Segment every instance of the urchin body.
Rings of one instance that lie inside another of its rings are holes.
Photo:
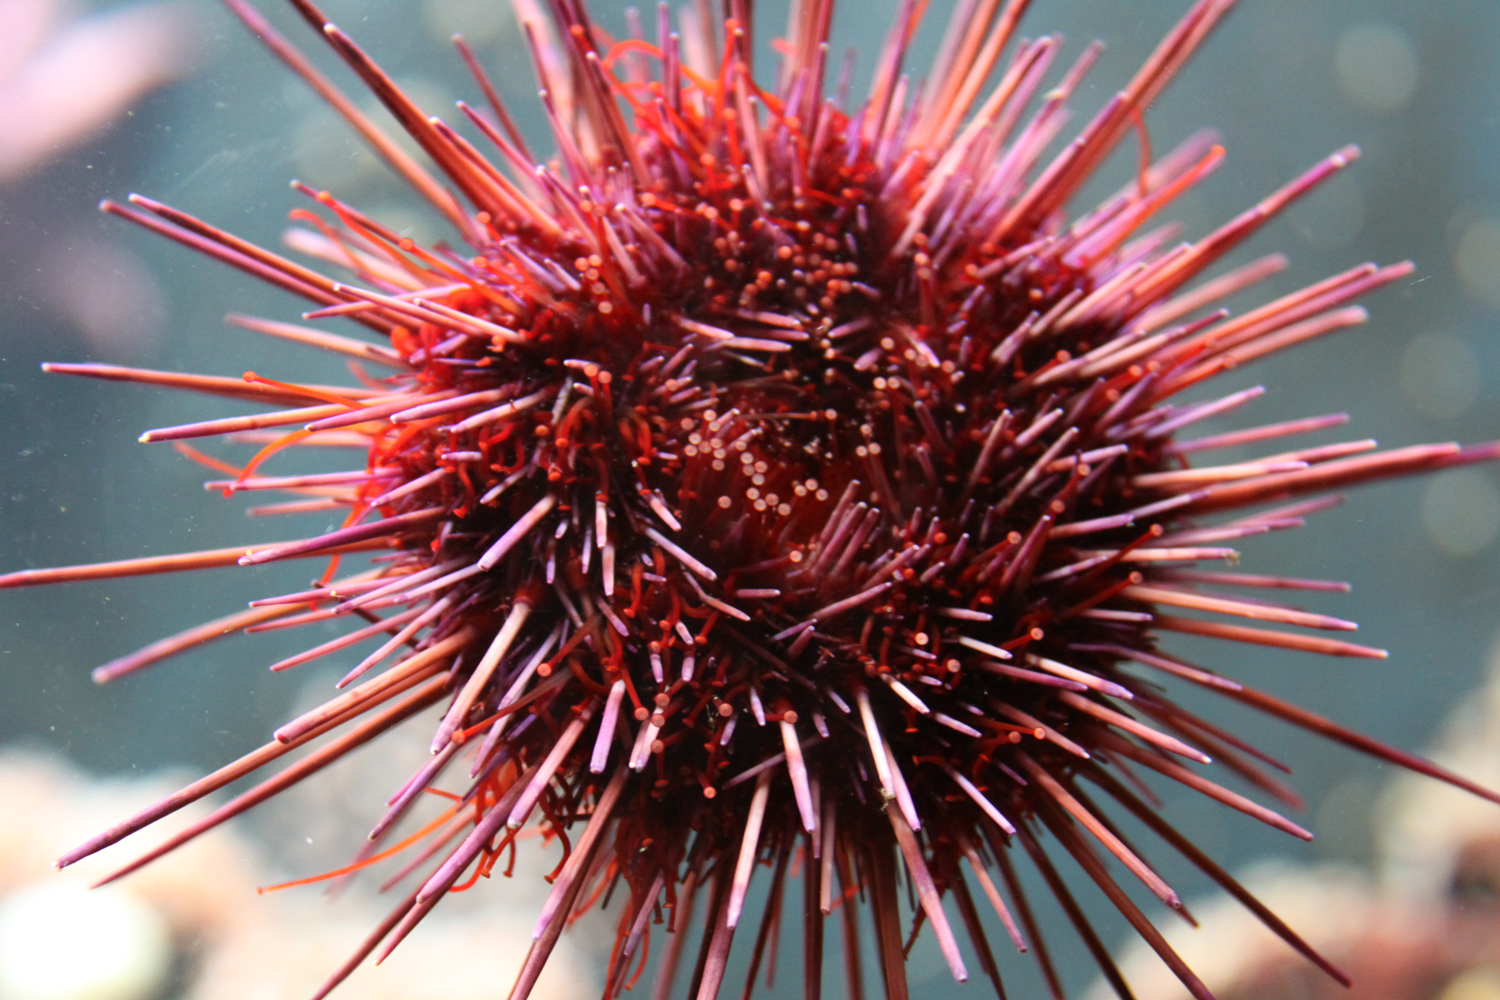
[[[1223,158],[1210,138],[1193,137],[1092,212],[1070,220],[1063,208],[1230,5],[1198,2],[1141,71],[1061,152],[1044,159],[1093,48],[1044,93],[1057,41],[1023,41],[1000,63],[1025,3],[985,3],[958,21],[920,98],[899,71],[916,12],[905,6],[860,109],[823,97],[829,2],[795,6],[775,87],[751,74],[738,3],[721,28],[690,19],[686,45],[663,13],[658,42],[609,45],[578,6],[556,4],[553,34],[522,4],[559,150],[556,163],[537,163],[497,102],[494,116],[462,107],[500,164],[412,104],[362,51],[303,0],[293,1],[429,153],[469,208],[351,110],[351,121],[464,234],[467,247],[422,249],[325,193],[309,191],[330,216],[295,245],[355,273],[339,282],[145,198],[117,212],[313,300],[315,317],[348,314],[384,338],[379,344],[256,319],[238,322],[395,370],[360,389],[174,375],[174,384],[293,408],[148,432],[147,441],[237,433],[266,447],[221,488],[294,490],[289,510],[347,509],[343,529],[283,545],[3,578],[6,585],[384,550],[369,570],[280,597],[100,669],[110,678],[227,631],[361,616],[360,628],[275,666],[282,670],[377,636],[384,642],[342,681],[343,694],[278,730],[273,743],[69,854],[66,864],[309,742],[320,749],[166,845],[220,822],[426,708],[443,705],[428,766],[402,785],[371,837],[382,841],[435,783],[457,774],[458,800],[427,827],[437,861],[357,957],[396,944],[449,889],[492,868],[530,822],[567,843],[516,994],[527,993],[568,917],[604,891],[625,899],[606,992],[618,992],[662,907],[674,915],[666,978],[683,958],[684,917],[696,904],[704,915],[692,991],[716,995],[757,865],[774,870],[752,964],[777,932],[791,861],[802,867],[806,992],[820,993],[823,923],[840,901],[853,989],[860,962],[854,896],[866,894],[888,993],[905,995],[898,873],[903,870],[956,978],[968,976],[944,899],[950,897],[987,975],[1000,982],[969,883],[975,881],[1017,943],[1037,933],[1007,853],[1018,844],[1035,862],[1109,976],[1119,979],[1040,842],[1053,837],[1199,996],[1207,994],[1105,867],[1109,856],[1171,907],[1180,901],[1083,789],[1086,782],[1138,817],[1321,966],[1335,972],[1127,787],[1145,767],[1300,837],[1297,825],[1202,775],[1210,756],[1273,796],[1287,796],[1244,743],[1168,699],[1161,678],[1197,684],[1432,775],[1456,778],[1156,649],[1164,630],[1351,657],[1382,652],[1284,627],[1346,632],[1352,623],[1210,588],[1328,589],[1339,585],[1201,569],[1239,538],[1295,525],[1325,497],[1224,521],[1210,515],[1361,481],[1494,457],[1494,447],[1430,446],[1370,454],[1365,443],[1282,450],[1247,463],[1194,466],[1191,456],[1333,426],[1335,415],[1184,441],[1184,430],[1254,399],[1255,390],[1188,404],[1172,400],[1222,371],[1364,319],[1350,300],[1410,271],[1367,264],[1234,318],[1215,304],[1285,266],[1275,255],[1189,286],[1269,217],[1353,158],[1345,149],[1206,238],[1186,244],[1151,219]],[[339,442],[366,449],[365,468],[318,476],[264,477],[260,465],[288,446]],[[241,0],[229,5],[336,106],[342,97]],[[162,375],[74,365],[79,373],[162,382]]]

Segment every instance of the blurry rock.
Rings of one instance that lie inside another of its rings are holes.
[[[89,778],[58,761],[20,750],[0,751],[0,898],[29,885],[67,880],[85,885],[102,877],[183,826],[203,811],[187,810],[173,818],[173,825],[143,839],[138,835],[63,873],[54,872],[53,863],[58,856],[184,783],[167,774],[132,780]],[[258,864],[249,845],[231,833],[199,839],[107,891],[125,891],[139,897],[162,914],[175,937],[189,939],[227,926],[247,899],[254,900]]]
[[[1453,898],[1462,906],[1492,905],[1500,912],[1500,807],[1448,786],[1401,776],[1392,781],[1376,824],[1383,859],[1382,881],[1389,889],[1429,899]],[[1500,788],[1500,645],[1491,652],[1490,680],[1486,687],[1465,697],[1450,717],[1432,759],[1489,788]]]
[[[130,780],[88,778],[54,759],[18,750],[0,750],[0,1000],[144,1000],[175,995],[194,1000],[276,1000],[309,995],[342,965],[395,901],[356,891],[335,900],[312,888],[258,895],[255,887],[276,881],[275,873],[237,825],[220,828],[105,888],[89,891],[88,886],[207,811],[189,808],[143,839],[137,835],[59,874],[51,869],[55,857],[181,785],[169,775]],[[340,1000],[449,1000],[456,995],[501,995],[514,979],[530,943],[534,905],[512,908],[485,882],[468,906],[427,921],[379,968],[363,967],[339,990]],[[598,993],[593,964],[574,952],[565,938],[533,996],[543,1000],[563,1000]],[[338,804],[324,801],[322,811],[338,813]],[[358,780],[357,770],[337,780]]]
[[[89,891],[74,879],[35,881],[0,897],[0,996],[8,1000],[141,1000],[158,994],[167,980],[174,959],[170,933],[162,914],[130,891]]]
[[[7,1000],[137,1000],[161,995],[178,961],[222,941],[243,901],[255,898],[250,849],[231,835],[204,838],[122,883],[89,892],[87,885],[148,846],[136,837],[107,851],[98,859],[58,874],[52,864],[61,853],[176,787],[167,776],[131,781],[89,779],[59,762],[19,750],[0,751],[0,996]]]
[[[1348,990],[1295,952],[1235,901],[1223,897],[1189,904],[1203,926],[1196,930],[1183,924],[1165,928],[1167,938],[1219,1000],[1435,1000],[1441,987],[1491,954],[1491,942],[1500,942],[1489,925],[1468,919],[1437,903],[1383,895],[1369,876],[1347,867],[1262,866],[1244,875],[1241,881],[1311,945],[1354,981]],[[1119,965],[1139,1000],[1188,1000],[1190,993],[1144,944],[1133,943],[1125,949]],[[1101,983],[1090,992],[1088,1000],[1102,1000],[1113,993]]]
[[[1354,982],[1347,990],[1308,963],[1236,903],[1222,896],[1190,904],[1203,925],[1196,931],[1185,926],[1169,927],[1165,936],[1221,1000],[1500,1000],[1500,807],[1447,785],[1402,773],[1389,784],[1374,824],[1382,857],[1379,877],[1349,868],[1263,867],[1242,877],[1248,888]],[[1431,758],[1488,788],[1500,788],[1500,645],[1496,645],[1488,686],[1462,699]],[[1190,994],[1146,945],[1137,941],[1126,946],[1119,965],[1140,1000],[1185,1000]],[[1096,1000],[1111,994],[1101,983],[1089,995]]]

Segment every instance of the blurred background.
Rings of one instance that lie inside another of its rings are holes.
[[[335,382],[348,377],[339,360],[224,326],[226,311],[295,320],[300,302],[95,211],[98,199],[141,191],[263,245],[278,245],[288,211],[305,203],[286,183],[295,177],[336,194],[419,241],[453,238],[331,112],[210,0],[136,4],[0,0],[0,504],[0,571],[267,541],[323,526],[247,520],[242,505],[202,491],[203,471],[167,447],[136,444],[141,430],[231,412],[219,401],[41,374],[41,361],[99,361],[218,374]],[[1198,237],[1346,142],[1363,147],[1361,161],[1266,229],[1224,266],[1282,249],[1293,267],[1237,306],[1238,310],[1362,261],[1415,260],[1413,277],[1366,300],[1372,321],[1218,381],[1213,395],[1256,383],[1269,388],[1240,424],[1345,410],[1353,416],[1347,437],[1377,437],[1384,446],[1500,437],[1500,11],[1490,0],[1445,2],[1246,0],[1146,117],[1158,153],[1206,124],[1222,131],[1228,162],[1174,206],[1189,238]],[[276,633],[227,641],[102,689],[89,683],[90,668],[178,630],[305,583],[297,566],[270,567],[0,593],[0,742],[61,783],[211,769],[262,743],[271,729],[348,667],[336,656],[324,672],[271,676],[264,666],[307,645],[307,636]],[[1473,713],[1492,661],[1500,602],[1500,470],[1479,467],[1362,490],[1300,531],[1246,542],[1245,570],[1351,580],[1351,595],[1313,595],[1316,610],[1362,622],[1359,642],[1391,650],[1389,661],[1344,661],[1170,639],[1167,647],[1404,749],[1434,747],[1456,707],[1472,709],[1451,740],[1482,747],[1483,719]],[[1292,763],[1317,842],[1303,845],[1191,795],[1164,794],[1171,821],[1234,872],[1261,863],[1343,865],[1338,876],[1368,892],[1378,863],[1391,879],[1391,831],[1445,827],[1444,813],[1390,793],[1388,768],[1221,703],[1212,716]],[[507,0],[327,0],[322,5],[428,112],[454,119],[453,100],[477,95],[448,39],[461,30],[488,68],[534,149],[553,146],[535,106],[535,82]],[[232,854],[249,884],[341,865],[371,815],[410,771],[413,748],[373,748],[344,775],[240,825]],[[1188,4],[1035,0],[1023,33],[1063,32],[1074,55],[1093,37],[1109,47],[1073,103],[1081,123],[1120,87]],[[834,41],[861,51],[854,93],[860,93],[896,0],[857,0],[839,10]],[[1500,974],[1485,980],[1466,957],[1410,995],[1466,1000],[1500,997]],[[278,0],[260,0],[261,9],[352,94],[360,87]],[[1071,990],[1085,990],[1096,974],[1060,915],[1043,906]],[[915,949],[910,977],[923,996],[957,994],[929,940]],[[1077,204],[1082,208],[1132,177],[1137,150],[1129,139]],[[908,65],[918,72],[936,47],[949,5],[935,2]],[[1013,996],[1041,993],[1028,956],[999,956]],[[1192,899],[1212,887],[1157,850],[1173,887]],[[1129,936],[1095,892],[1080,889],[1111,945]],[[140,995],[185,995],[195,989],[190,962]],[[783,4],[763,4],[755,24],[762,55],[784,19]],[[299,996],[342,961],[347,942],[311,959]],[[623,34],[622,5],[599,1],[598,16]],[[0,804],[0,824],[39,825]],[[213,865],[186,883],[230,876]],[[779,983],[801,990],[794,968]]]

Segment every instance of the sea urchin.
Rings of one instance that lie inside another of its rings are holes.
[[[514,998],[525,998],[566,921],[603,893],[622,901],[605,996],[625,988],[655,924],[669,923],[663,982],[672,984],[693,926],[701,926],[689,993],[716,997],[758,866],[772,868],[749,974],[778,933],[791,869],[801,868],[805,992],[821,995],[824,921],[840,905],[850,996],[861,996],[859,898],[866,902],[888,997],[905,997],[904,938],[928,924],[957,980],[967,978],[955,918],[998,992],[1001,980],[973,894],[976,883],[1018,945],[1029,938],[1052,990],[1061,990],[1009,857],[1014,845],[1028,854],[1112,982],[1126,988],[1043,845],[1048,838],[1075,860],[1198,997],[1209,995],[1110,872],[1116,864],[1173,908],[1182,904],[1083,786],[1130,812],[1318,965],[1340,975],[1131,790],[1146,768],[1299,837],[1298,825],[1204,776],[1210,758],[1272,797],[1289,797],[1256,750],[1170,700],[1160,680],[1193,683],[1362,750],[1470,788],[1458,777],[1156,649],[1164,631],[1350,657],[1382,652],[1280,626],[1342,632],[1353,624],[1215,588],[1338,589],[1337,584],[1192,568],[1233,556],[1233,540],[1299,524],[1330,497],[1263,505],[1372,479],[1495,458],[1500,448],[1439,445],[1372,453],[1367,442],[1288,450],[1237,464],[1193,465],[1216,448],[1277,440],[1342,422],[1325,416],[1182,441],[1178,434],[1253,399],[1255,389],[1204,402],[1172,402],[1223,371],[1364,319],[1352,299],[1411,271],[1365,264],[1233,318],[1215,304],[1285,266],[1273,255],[1187,287],[1276,213],[1354,158],[1346,148],[1196,243],[1146,223],[1223,158],[1210,137],[1191,138],[1097,208],[1068,222],[1063,209],[1234,2],[1197,1],[1129,84],[1050,160],[1071,93],[1098,54],[1091,46],[1043,93],[1060,42],[1051,36],[1010,44],[1026,0],[961,3],[926,82],[910,86],[901,65],[924,3],[903,0],[861,107],[825,78],[832,0],[795,0],[774,83],[753,74],[748,0],[660,13],[655,39],[608,40],[577,0],[517,0],[558,152],[537,161],[462,42],[492,112],[459,106],[496,160],[409,101],[368,55],[305,0],[291,1],[420,145],[453,190],[405,154],[246,3],[224,2],[353,124],[463,235],[465,248],[416,246],[328,193],[301,188],[322,210],[293,245],[354,275],[338,281],[144,197],[104,208],[316,302],[310,317],[348,316],[379,336],[378,343],[242,316],[234,322],[395,371],[354,389],[66,364],[53,370],[161,384],[291,408],[147,432],[147,442],[231,435],[266,447],[214,487],[293,492],[284,512],[347,511],[338,531],[282,544],[11,574],[0,587],[332,555],[323,579],[99,668],[107,680],[233,631],[358,618],[358,628],[272,667],[282,670],[377,637],[384,643],[347,674],[335,699],[279,728],[270,743],[66,855],[67,865],[305,745],[317,749],[216,810],[127,871],[276,793],[431,706],[442,705],[430,763],[400,787],[355,868],[387,856],[378,846],[447,769],[464,773],[458,794],[412,841],[426,873],[328,988],[377,948],[392,949],[452,887],[491,871],[530,822],[564,845]],[[261,465],[283,448],[355,445],[364,466],[314,475],[265,476]],[[335,579],[339,555],[380,551],[362,572]],[[903,877],[915,901],[908,933],[897,893]]]

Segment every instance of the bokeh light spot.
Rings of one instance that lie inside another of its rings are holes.
[[[1465,558],[1475,555],[1489,546],[1500,529],[1500,493],[1489,476],[1475,469],[1458,469],[1433,477],[1424,492],[1421,505],[1423,527],[1430,541],[1445,554],[1454,558]]]
[[[1436,419],[1449,419],[1459,416],[1472,404],[1480,389],[1478,361],[1468,344],[1452,334],[1436,332],[1421,335],[1413,339],[1404,353],[1400,363],[1400,386],[1405,397],[1423,415]]]
[[[1335,49],[1334,70],[1340,90],[1355,105],[1366,110],[1383,113],[1396,111],[1405,107],[1415,91],[1419,75],[1419,57],[1403,32],[1389,25],[1367,24],[1351,28],[1340,38]]]
[[[1469,224],[1460,239],[1454,255],[1455,269],[1464,291],[1474,301],[1493,308],[1500,308],[1500,221],[1484,217]]]
[[[461,34],[471,46],[480,47],[498,44],[515,24],[514,15],[508,8],[508,3],[498,3],[494,0],[427,0],[423,10],[424,20],[431,35],[439,42],[447,45],[454,33]]]

